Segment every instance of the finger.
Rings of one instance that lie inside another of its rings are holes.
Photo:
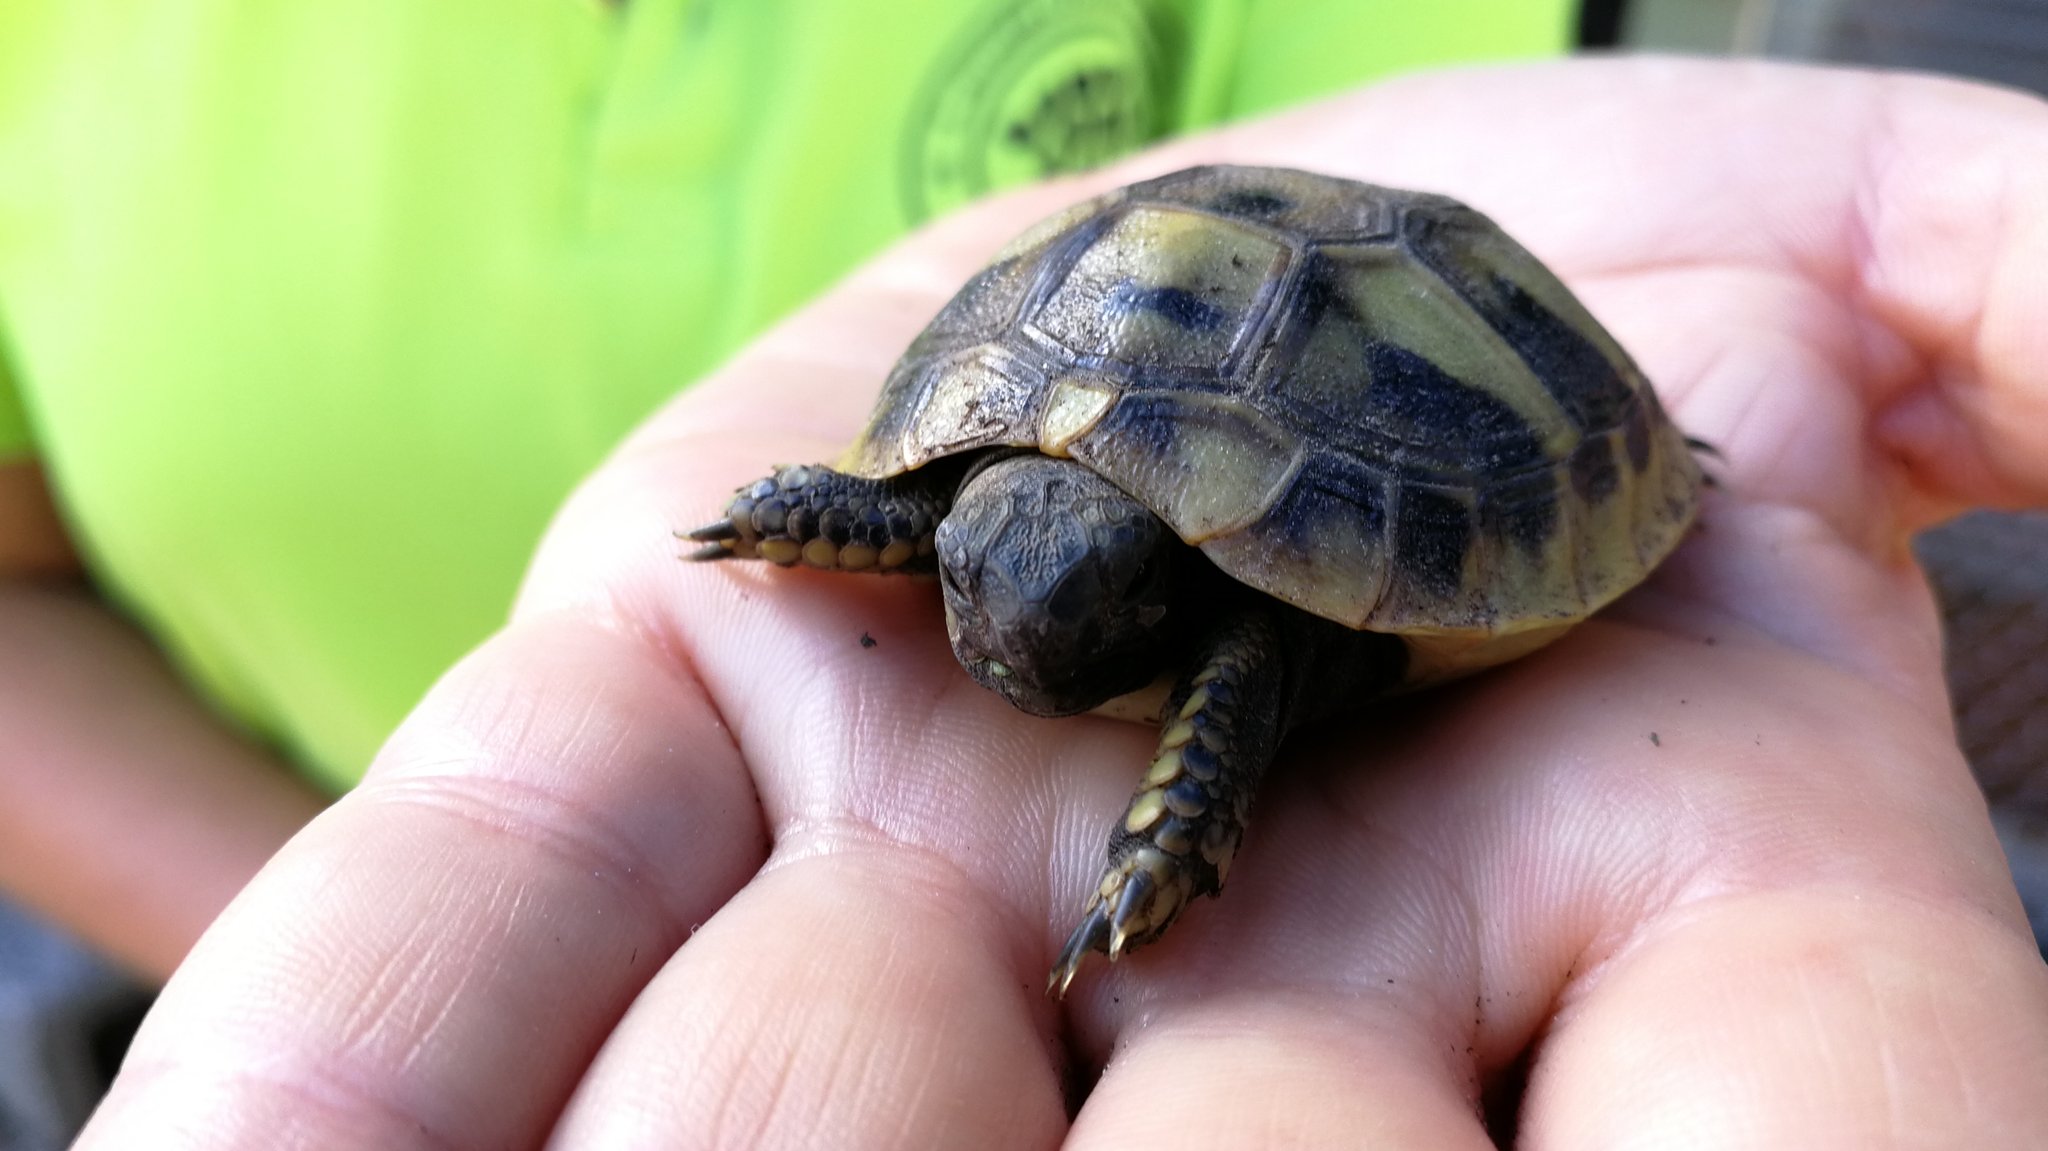
[[[232,1147],[303,1145],[460,1148],[533,1145],[542,1138],[605,1034],[662,961],[757,867],[765,838],[743,766],[687,675],[635,638],[572,618],[533,618],[491,642],[444,680],[392,741],[368,779],[289,845],[231,907],[169,984],[81,1145]]]
[[[1595,768],[1548,780],[1554,808],[1529,814],[1568,828],[1604,805],[1658,838],[1638,861],[1581,872],[1576,903],[1636,887],[1628,901],[1610,902],[1554,993],[1559,1007],[1538,1050],[1520,1138],[1536,1148],[1686,1140],[1702,1146],[2030,1146],[2048,1126],[2048,1100],[2037,1088],[2048,1068],[2048,983],[1976,790],[1953,745],[1931,674],[1916,688],[1880,671],[1844,675],[1808,650],[1746,644],[1738,632],[1699,654],[1595,651],[1617,639],[1610,624],[1556,658],[1581,663],[1606,713],[1661,733],[1633,757],[1594,753]],[[1559,905],[1539,897],[1504,923],[1498,947],[1541,949],[1546,917],[1569,924]]]
[[[1503,992],[1483,977],[1474,902],[1432,852],[1408,837],[1398,815],[1361,837],[1351,806],[1332,801],[1331,790],[1284,766],[1232,874],[1226,899],[1190,910],[1170,936],[1119,962],[1085,969],[1070,995],[1069,1013],[1080,1055],[1102,1071],[1077,1119],[1071,1142],[1076,1148],[1122,1146],[1166,1138],[1189,1147],[1346,1146],[1429,1149],[1491,1147],[1481,1115],[1481,1082],[1519,1049],[1489,997]]]
[[[901,1148],[910,1147],[1045,1148],[1058,1142],[1066,1122],[1056,1047],[1038,985],[1036,948],[1026,946],[1008,908],[995,904],[951,862],[847,831],[826,851],[813,835],[786,842],[787,862],[773,867],[699,932],[638,1000],[611,1038],[564,1117],[555,1145],[567,1148],[624,1146]]]
[[[1579,642],[1548,655],[1552,684],[1573,683],[1575,696],[1509,690],[1538,686],[1534,668],[1461,717],[1465,729],[1416,747],[1433,759],[1469,739],[1536,759],[1494,758],[1529,777],[1491,805],[1522,826],[1549,830],[1532,854],[1498,849],[1516,838],[1496,820],[1455,823],[1446,856],[1477,905],[1496,909],[1484,922],[1485,971],[1527,961],[1540,1001],[1558,1005],[1535,1049],[1536,1084],[1523,1105],[1524,1140],[1535,1146],[1594,1146],[1683,1134],[1703,1146],[1893,1146],[1900,1135],[1864,1140],[1856,1132],[1869,1117],[1913,1115],[1943,1137],[2041,1119],[2038,1055],[2048,1021],[2034,1011],[2045,973],[2019,961],[2029,936],[1975,791],[1949,739],[1934,690],[1907,693],[1881,676],[1847,674],[1811,654],[1717,627],[1718,644],[1687,649],[1618,620],[1594,624]],[[1880,946],[1905,909],[1929,938],[1951,932],[1958,949],[1937,967],[1918,944],[1888,952]],[[1932,983],[1958,979],[1954,1000],[1937,1005],[1884,973],[1917,963]],[[1612,1121],[1617,1099],[1655,1119],[1624,1137]],[[1845,1087],[1849,1051],[1876,1054]],[[2021,1071],[1978,1076],[1990,1059],[2016,1059]],[[1994,1020],[1982,1006],[2002,1000],[2015,1012]],[[1887,1081],[1907,1071],[1915,1085]],[[1579,727],[1570,738],[1549,724]]]
[[[1314,1147],[1352,1146],[1421,1151],[1493,1148],[1482,1121],[1465,1039],[1445,1046],[1436,1028],[1414,1018],[1397,996],[1335,998],[1296,993],[1293,997],[1241,996],[1163,1007],[1158,1018],[1130,1034],[1083,1107],[1067,1145],[1074,1149],[1135,1147],[1169,1142],[1177,1148]]]
[[[2048,982],[2038,953],[2006,926],[1973,910],[1839,891],[1740,898],[1704,904],[1656,931],[1610,970],[1590,994],[1562,1010],[1533,1075],[1521,1139],[1530,1148],[1620,1146],[1879,1148],[1918,1146],[2038,1147],[2048,1121]]]

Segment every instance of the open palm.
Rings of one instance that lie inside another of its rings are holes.
[[[1961,505],[2048,498],[2048,110],[2020,97],[1922,80],[1732,65],[1632,61],[1437,76],[1400,83],[1152,153],[1109,173],[988,203],[901,245],[656,416],[571,500],[538,557],[512,625],[449,675],[388,745],[369,779],[291,844],[216,925],[166,992],[84,1146],[161,1146],[172,1129],[196,1145],[563,1146],[1267,1146],[1485,1147],[1512,1120],[1526,1146],[2033,1146],[2048,1138],[2048,991],[1980,799],[1952,743],[1933,605],[1904,545],[1908,532]],[[1547,259],[1637,356],[1682,426],[1726,454],[1696,535],[1646,587],[1522,664],[1303,732],[1282,754],[1223,898],[1196,904],[1166,940],[1113,966],[1094,961],[1062,1005],[1041,990],[1154,734],[1104,719],[1033,720],[976,687],[951,661],[931,584],[677,562],[670,530],[698,523],[766,463],[831,459],[860,425],[891,359],[958,285],[1024,224],[1103,186],[1201,161],[1284,164],[1459,195]]]

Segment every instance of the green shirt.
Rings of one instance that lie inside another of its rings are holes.
[[[238,4],[217,0],[19,0],[0,9],[0,455],[38,454],[102,585],[156,636],[204,693],[330,785],[345,787],[435,676],[500,623],[542,525],[570,486],[655,405],[910,225],[1000,185],[1095,163],[1153,139],[1432,62],[1558,51],[1566,42],[1571,7],[1560,0],[1274,0],[631,0],[365,0]]]

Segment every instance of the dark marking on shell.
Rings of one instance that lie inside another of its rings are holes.
[[[1514,409],[1488,393],[1462,383],[1413,350],[1377,342],[1367,349],[1366,358],[1371,380],[1365,395],[1365,417],[1417,445],[1444,447],[1482,471],[1508,472],[1543,460],[1542,445],[1526,421]]]
[[[1113,314],[1124,315],[1141,310],[1156,313],[1182,329],[1192,331],[1213,331],[1222,326],[1229,314],[1226,310],[1202,299],[1193,292],[1179,286],[1149,287],[1128,280],[1118,286],[1107,303]]]
[[[1175,441],[1175,427],[1181,413],[1173,396],[1133,395],[1126,394],[1100,422],[1090,438],[1119,452],[1138,451],[1141,458],[1158,459],[1169,455]]]
[[[1397,569],[1422,590],[1441,599],[1454,595],[1462,584],[1464,561],[1472,537],[1468,507],[1457,499],[1414,486],[1402,489],[1396,520]]]
[[[1355,324],[1362,322],[1355,304],[1346,288],[1339,266],[1325,251],[1311,248],[1303,258],[1301,275],[1291,304],[1298,319],[1296,331],[1305,335],[1324,322],[1331,312]]]
[[[1270,570],[1295,574],[1283,597],[1339,620],[1362,621],[1380,595],[1391,559],[1386,523],[1389,498],[1384,481],[1374,473],[1351,467],[1330,454],[1311,455],[1301,474],[1260,519],[1242,531],[1203,549],[1219,548],[1227,561],[1253,571]]]
[[[1647,408],[1637,407],[1623,425],[1624,444],[1631,467],[1639,474],[1646,470],[1651,459],[1648,413]]]
[[[1342,491],[1332,491],[1328,485],[1311,482],[1297,482],[1253,529],[1266,545],[1301,555],[1309,554],[1317,540],[1326,530],[1332,516],[1342,517],[1356,523],[1360,537],[1368,540],[1379,540],[1384,536],[1386,515],[1385,493],[1380,487],[1345,484]]]
[[[1131,186],[1129,199],[1135,203],[1173,203],[1256,223],[1302,240],[1384,235],[1392,214],[1386,210],[1391,202],[1434,199],[1388,189],[1375,189],[1376,196],[1347,195],[1346,186],[1326,176],[1285,169],[1250,169],[1220,166],[1189,169]]]
[[[1482,527],[1489,532],[1501,535],[1532,555],[1540,553],[1558,525],[1557,488],[1553,470],[1545,469],[1491,487],[1486,491],[1479,508]]]
[[[1411,231],[1411,252],[1427,267],[1452,287],[1520,355],[1578,430],[1596,432],[1611,428],[1636,401],[1636,389],[1589,338],[1505,275],[1483,269],[1472,257],[1467,227],[1419,214]],[[1472,215],[1460,212],[1449,219]]]
[[[1301,270],[1269,348],[1267,374],[1276,393],[1316,410],[1330,426],[1341,429],[1355,417],[1344,402],[1360,395],[1365,378],[1364,341],[1349,338],[1360,330],[1358,315],[1340,281],[1335,263],[1323,252],[1311,248],[1301,260]]]
[[[1282,239],[1255,234],[1241,226],[1190,218],[1191,212],[1173,205],[1136,205],[1155,220],[1127,232],[1122,226],[1132,213],[1117,214],[1115,228],[1077,228],[1039,272],[1039,285],[1020,314],[1038,364],[1050,376],[1071,365],[1127,377],[1140,386],[1176,386],[1191,375],[1221,375],[1231,370],[1240,349],[1253,341],[1259,322],[1269,315],[1279,277],[1216,272],[1218,252],[1184,240],[1171,240],[1168,251],[1151,252],[1146,230],[1171,220],[1175,230],[1232,229],[1222,250],[1258,262],[1261,274],[1286,251]],[[1177,257],[1170,246],[1184,246]],[[1134,276],[1133,265],[1147,269]]]
[[[1493,315],[1479,309],[1531,368],[1580,431],[1596,431],[1611,427],[1620,414],[1634,405],[1637,392],[1598,348],[1577,329],[1546,309],[1518,285],[1503,277],[1495,277],[1495,290],[1505,307]]]
[[[1292,200],[1268,190],[1247,188],[1228,191],[1217,197],[1212,205],[1216,210],[1225,214],[1258,218],[1269,218],[1279,216],[1292,210],[1295,206]]]
[[[1291,314],[1270,359],[1277,369],[1279,394],[1314,410],[1323,431],[1353,455],[1382,462],[1408,478],[1524,468],[1544,459],[1543,445],[1521,414],[1486,390],[1462,382],[1413,349],[1375,340],[1365,314],[1372,302],[1353,298],[1346,267],[1323,250],[1310,250],[1290,302]]]
[[[1607,436],[1596,436],[1584,440],[1574,452],[1569,465],[1570,478],[1574,493],[1589,506],[1597,506],[1613,495],[1619,485],[1619,469]]]

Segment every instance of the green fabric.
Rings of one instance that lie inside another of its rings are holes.
[[[8,362],[5,348],[0,346],[0,463],[5,463],[32,454],[32,440],[26,414],[21,402]]]
[[[748,337],[919,220],[999,185],[1102,160],[1153,138],[1431,62],[1560,50],[1571,8],[1560,0],[1229,2],[1222,0],[639,0],[612,6],[569,0],[18,1],[0,8],[0,323],[18,378],[0,394],[0,448],[25,442],[16,388],[81,541],[101,578],[214,700],[334,786],[346,786],[435,675],[499,624],[543,523],[571,485],[637,420]]]

